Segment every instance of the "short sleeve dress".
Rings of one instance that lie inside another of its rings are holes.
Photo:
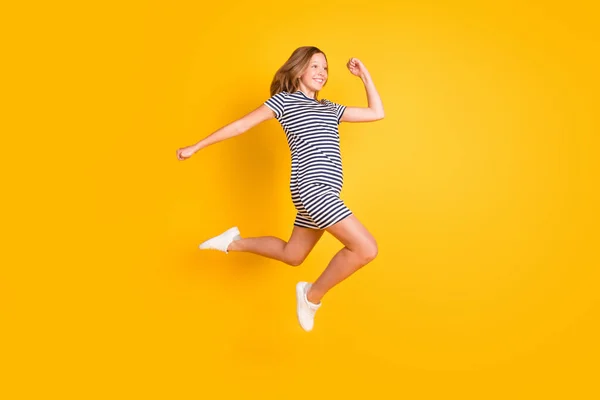
[[[284,130],[291,153],[291,167],[290,188],[292,200],[297,212],[294,225],[314,229],[324,229],[353,214],[340,198],[343,182],[343,174],[338,127],[346,107],[328,100],[319,101],[309,97],[300,90],[294,93],[282,92],[271,96],[264,104],[272,110]]]

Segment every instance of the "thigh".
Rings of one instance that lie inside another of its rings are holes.
[[[376,241],[372,235],[357,218],[354,214],[325,229],[345,246],[352,251],[357,250],[366,246],[376,246]]]
[[[311,251],[320,239],[324,232],[323,230],[313,229],[296,226],[294,226],[291,236],[286,246],[286,252],[293,254],[303,260]]]

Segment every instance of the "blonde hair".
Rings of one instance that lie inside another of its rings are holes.
[[[316,47],[310,46],[304,46],[296,49],[285,63],[279,69],[275,74],[270,87],[270,92],[271,96],[281,92],[295,93],[299,87],[299,79],[302,74],[308,65],[311,59],[314,54],[322,54],[327,59],[324,53]],[[315,92],[315,99],[317,98],[318,92]]]

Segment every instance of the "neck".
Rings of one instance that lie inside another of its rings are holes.
[[[315,91],[313,91],[309,89],[301,82],[300,82],[298,90],[301,90],[306,96],[311,98],[315,98]]]

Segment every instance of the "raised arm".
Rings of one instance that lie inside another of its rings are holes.
[[[370,75],[368,71],[362,62],[356,58],[352,58],[347,62],[347,67],[353,75],[360,77],[364,84],[367,96],[368,107],[347,107],[342,115],[341,122],[367,122],[379,120],[384,118],[384,110],[382,102]]]
[[[178,149],[177,152],[177,158],[180,160],[184,160],[190,157],[198,151],[208,146],[216,143],[239,135],[249,130],[259,124],[275,117],[274,112],[269,108],[263,104],[253,111],[247,114],[241,118],[219,129],[193,145]]]

